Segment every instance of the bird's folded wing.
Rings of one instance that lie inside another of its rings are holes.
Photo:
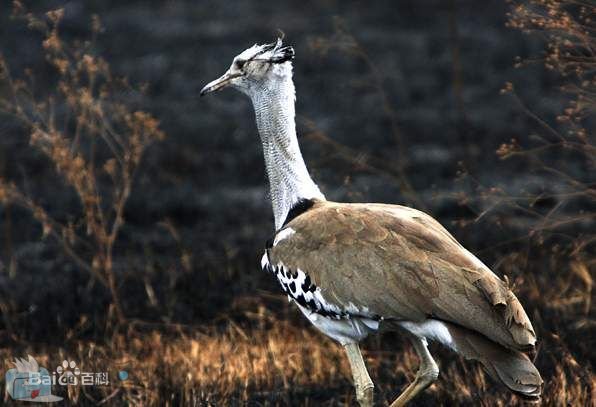
[[[288,223],[283,229],[292,228],[292,233],[283,232],[286,237],[269,249],[269,257],[272,264],[279,263],[293,270],[301,269],[320,288],[325,299],[341,307],[367,308],[368,312],[384,318],[420,321],[430,317],[446,320],[478,332],[505,346],[516,349],[529,349],[535,344],[535,335],[530,322],[520,303],[505,283],[462,246],[432,217],[414,209],[395,205],[371,204],[345,204],[317,201],[313,207]]]

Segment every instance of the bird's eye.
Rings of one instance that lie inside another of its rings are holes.
[[[242,60],[238,60],[237,59],[236,64],[239,69],[242,69],[244,66],[246,61]]]

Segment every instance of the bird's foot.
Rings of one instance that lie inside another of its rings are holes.
[[[360,407],[372,407],[373,405],[374,390],[374,386],[371,382],[369,385],[360,387],[361,386],[356,386],[356,397]]]

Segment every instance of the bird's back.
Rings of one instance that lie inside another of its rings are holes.
[[[476,332],[510,349],[525,350],[533,348],[536,339],[531,323],[518,300],[506,284],[479,260],[459,244],[448,231],[429,215],[403,206],[379,204],[344,204],[325,201],[315,201],[312,207],[286,224],[277,234],[284,233],[288,236],[269,249],[269,257],[272,264],[279,263],[290,269],[303,271],[321,291],[326,300],[340,309],[358,308],[387,321],[411,321],[418,322],[433,318],[453,323]]]

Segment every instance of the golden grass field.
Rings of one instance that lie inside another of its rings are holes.
[[[218,327],[190,326],[149,326],[133,321],[109,333],[103,341],[68,340],[61,346],[30,344],[1,350],[6,370],[17,348],[21,354],[35,354],[41,366],[56,366],[65,358],[83,361],[82,371],[110,371],[110,378],[116,377],[117,370],[124,369],[130,373],[129,380],[103,388],[68,387],[68,397],[71,405],[144,405],[148,406],[211,405],[356,405],[350,371],[342,347],[310,327],[282,297],[272,299],[255,297],[237,301],[237,314],[229,319],[222,318]],[[596,382],[591,366],[593,322],[581,317],[576,319],[572,310],[590,300],[586,293],[569,291],[564,296],[565,284],[560,281],[554,284],[547,278],[534,284],[531,291],[518,290],[527,307],[545,309],[543,313],[534,313],[533,320],[541,337],[535,362],[543,375],[545,383],[542,405],[551,406],[571,405],[584,406],[594,405]],[[415,401],[415,405],[456,405],[513,406],[526,404],[486,376],[476,363],[463,360],[437,346],[431,346],[441,368],[440,379]],[[380,405],[390,403],[415,375],[418,361],[408,342],[395,335],[387,334],[379,338],[369,338],[363,345],[365,358],[376,386],[375,397]],[[552,333],[558,327],[565,327],[566,335],[577,337],[578,341]],[[544,324],[544,315],[550,315],[551,322]],[[275,307],[276,313],[265,306],[263,302]],[[564,342],[574,342],[572,351]],[[90,322],[81,321],[81,328]]]

